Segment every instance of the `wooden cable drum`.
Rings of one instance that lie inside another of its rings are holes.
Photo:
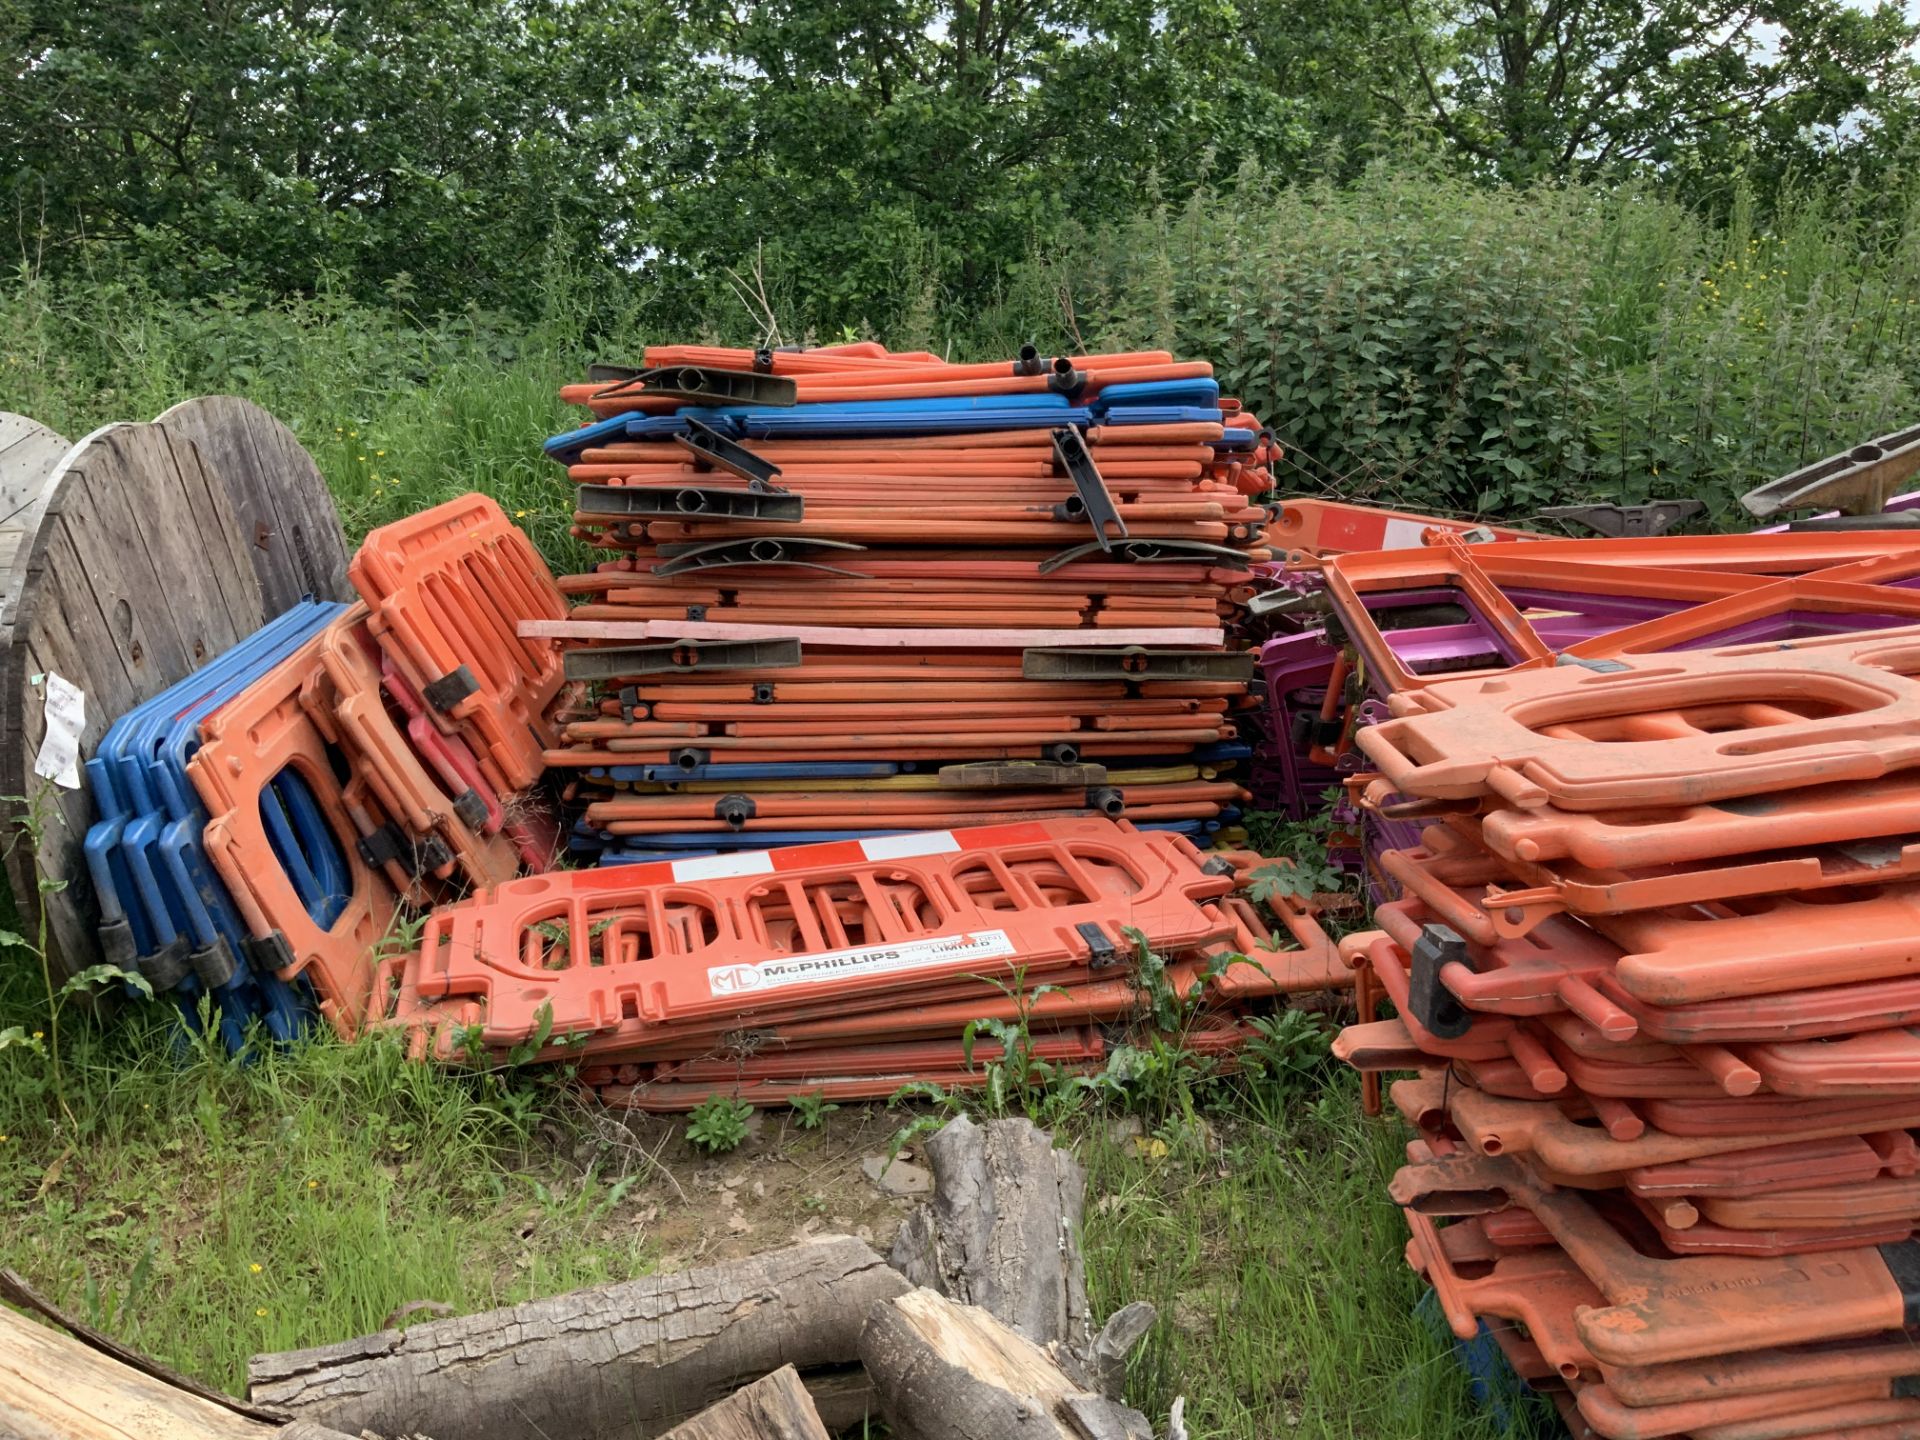
[[[72,973],[98,960],[98,913],[82,848],[95,813],[87,787],[69,791],[33,774],[45,730],[45,677],[52,672],[79,687],[87,699],[79,755],[88,757],[115,719],[195,671],[306,595],[346,599],[346,545],[318,467],[285,426],[254,404],[234,397],[207,397],[175,406],[152,423],[110,423],[54,457],[46,469],[35,523],[19,540],[0,603],[0,784],[9,830],[5,861],[22,933],[35,938],[44,905],[49,949],[57,971]],[[42,817],[38,850],[16,827],[36,807]],[[8,453],[0,428],[0,464]],[[42,892],[42,878],[61,887]]]

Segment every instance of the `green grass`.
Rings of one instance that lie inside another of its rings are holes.
[[[1195,1437],[1313,1437],[1317,1440],[1468,1440],[1500,1433],[1472,1403],[1453,1357],[1410,1313],[1424,1288],[1400,1258],[1407,1232],[1385,1189],[1407,1139],[1398,1124],[1361,1118],[1351,1077],[1333,1076],[1318,1103],[1295,1091],[1279,1103],[1243,1098],[1210,1118],[1211,1145],[1173,1147],[1168,1154],[1096,1131],[1079,1149],[1090,1170],[1089,1285],[1101,1314],[1133,1298],[1153,1302],[1161,1318],[1130,1371],[1130,1399],[1156,1416],[1183,1393]]]
[[[316,1042],[245,1065],[176,1041],[160,1007],[125,1011],[109,1036],[85,1020],[69,1023],[65,1097],[75,1124],[60,1124],[54,1096],[33,1093],[46,1081],[44,1062],[22,1050],[0,1052],[0,1110],[9,1116],[0,1155],[0,1258],[85,1319],[207,1381],[238,1392],[247,1355],[375,1330],[397,1304],[431,1298],[468,1310],[646,1271],[651,1262],[634,1229],[603,1223],[619,1197],[612,1185],[553,1163],[535,1128],[543,1108],[565,1118],[570,1106],[550,1087],[466,1078],[407,1061],[394,1044]],[[564,1119],[549,1134],[571,1135]]]
[[[15,1127],[0,1146],[0,1259],[84,1319],[188,1372],[239,1393],[249,1354],[325,1342],[378,1329],[395,1306],[428,1298],[463,1312],[649,1271],[659,1259],[635,1212],[672,1183],[641,1167],[621,1182],[622,1157],[598,1144],[570,1095],[528,1077],[474,1079],[407,1062],[393,1045],[317,1042],[246,1065],[192,1048],[180,1054],[158,1009],[128,1016],[109,1034],[81,1019],[68,1024],[68,1097],[79,1128],[56,1126],[37,1057],[0,1051],[0,1097]],[[1409,1313],[1420,1288],[1400,1258],[1405,1232],[1383,1189],[1405,1137],[1395,1124],[1359,1118],[1350,1076],[1328,1074],[1324,1092],[1223,1090],[1197,1127],[1161,1126],[1172,1147],[1112,1135],[1105,1115],[1089,1107],[1070,1127],[1091,1175],[1086,1247],[1096,1309],[1146,1298],[1162,1315],[1130,1375],[1131,1399],[1157,1416],[1182,1394],[1195,1440],[1263,1440],[1274,1435],[1479,1440],[1496,1434],[1471,1404],[1451,1358]]]
[[[466,1311],[645,1271],[664,1259],[640,1214],[671,1182],[605,1142],[570,1095],[527,1077],[473,1079],[407,1063],[389,1046],[317,1042],[245,1065],[173,1044],[164,1009],[123,1013],[106,1032],[76,1013],[66,1016],[65,1121],[42,1058],[19,1046],[0,1051],[0,1256],[63,1305],[180,1368],[237,1392],[248,1355],[373,1331],[397,1305],[430,1298]],[[1393,1123],[1360,1120],[1346,1076],[1322,1075],[1311,1089],[1223,1091],[1205,1110],[1212,1140],[1151,1154],[1109,1137],[1104,1116],[1089,1109],[1068,1123],[1094,1178],[1087,1233],[1091,1285],[1101,1308],[1148,1298],[1162,1316],[1132,1376],[1132,1399],[1159,1417],[1182,1394],[1195,1440],[1264,1440],[1275,1435],[1479,1440],[1490,1435],[1446,1352],[1409,1313],[1420,1288],[1400,1258],[1405,1235],[1383,1189],[1405,1137]],[[0,286],[0,402],[78,436],[108,419],[144,419],[195,393],[243,392],[289,422],[327,473],[349,535],[474,488],[493,494],[562,569],[579,569],[587,555],[568,535],[567,482],[538,452],[539,438],[578,422],[553,393],[592,359],[631,360],[648,336],[583,339],[582,309],[557,285],[543,320],[526,327],[479,315],[425,323],[318,298],[271,308],[184,305],[110,286],[57,296],[32,278]],[[1252,336],[1210,334],[1203,304],[1180,320],[1180,348],[1265,347],[1265,325],[1288,323],[1284,286],[1269,293]],[[0,1027],[45,1025],[30,958],[0,957]],[[980,317],[975,348],[1050,333],[1038,310]],[[1699,240],[1691,235],[1666,259],[1644,243],[1628,259],[1654,275],[1694,274]],[[1104,339],[1153,339],[1112,321]]]

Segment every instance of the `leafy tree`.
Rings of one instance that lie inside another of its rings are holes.
[[[1848,121],[1879,92],[1913,93],[1911,47],[1917,30],[1890,0],[1864,12],[1837,0],[1432,0],[1433,11],[1408,0],[1387,0],[1400,10],[1399,53],[1418,82],[1425,109],[1453,146],[1477,168],[1502,178],[1591,177],[1645,166],[1699,174],[1763,152],[1777,171],[1788,153],[1811,159],[1849,140]]]
[[[310,291],[330,274],[360,293],[392,289],[434,307],[510,302],[532,259],[599,254],[618,187],[633,178],[626,158],[648,133],[648,106],[675,27],[657,0],[383,0],[379,3],[150,0],[137,6],[89,0],[0,0],[0,149],[12,162],[0,178],[0,205],[26,256],[59,267],[107,245],[205,292],[246,286],[271,292]]]
[[[1071,215],[1095,223],[1252,165],[1294,167],[1314,144],[1312,107],[1286,95],[1248,45],[1266,11],[1221,0],[851,0],[828,6],[808,0],[695,0],[688,24],[711,44],[700,70],[679,85],[666,169],[683,181],[662,190],[640,226],[657,250],[652,271],[681,293],[713,289],[722,267],[765,241],[765,270],[780,307],[831,331],[843,324],[882,324],[918,303],[929,286],[940,303],[970,305],[987,300],[1012,266]]]

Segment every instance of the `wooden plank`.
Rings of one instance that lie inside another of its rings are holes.
[[[190,440],[225,490],[235,522],[232,534],[254,564],[270,619],[309,593],[324,599],[351,599],[346,573],[348,554],[338,515],[318,466],[289,430],[261,407],[236,396],[209,396],[186,401],[164,412],[155,422],[172,434]]]
[[[524,620],[516,628],[521,638],[630,641],[687,639],[740,640],[795,638],[806,644],[860,648],[962,649],[1074,646],[1104,648],[1134,646],[1221,646],[1226,638],[1219,628],[1146,627],[1097,629],[904,629],[772,625],[670,620],[632,621]]]
[[[724,1399],[666,1433],[660,1440],[830,1440],[808,1391],[792,1365],[786,1365]]]
[[[350,552],[329,486],[318,465],[290,428],[260,407],[238,399],[245,424],[266,467],[265,478],[281,514],[285,532],[294,549],[305,591],[319,598],[350,600],[356,598],[347,574]]]
[[[205,545],[198,509],[212,510],[215,502],[191,444],[178,447],[189,459],[184,467],[166,432],[155,426],[135,426],[118,433],[110,442],[119,465],[112,474],[88,475],[91,482],[108,486],[107,503],[127,504],[131,523],[132,497],[139,496],[139,511],[148,521],[125,531],[105,531],[112,552],[121,558],[120,580],[156,615],[164,613],[181,646],[181,665],[163,664],[167,685],[205,664],[258,627],[261,610],[260,590],[250,562],[223,543]],[[231,533],[230,523],[216,537]],[[230,610],[228,594],[236,597]]]
[[[252,548],[242,541],[223,479],[213,473],[190,438],[156,425],[118,425],[96,432],[66,454],[49,480],[41,521],[15,562],[15,581],[0,613],[7,641],[0,665],[0,795],[50,797],[39,856],[13,845],[5,861],[24,928],[37,929],[41,904],[39,875],[63,887],[44,897],[51,954],[68,972],[95,961],[98,910],[81,848],[95,814],[87,790],[61,791],[31,773],[44,730],[43,693],[34,680],[49,671],[79,685],[88,700],[81,754],[90,754],[113,720],[222,653],[264,623],[264,598]]]
[[[221,480],[210,471],[195,443],[156,427],[154,433],[164,436],[180,475],[187,502],[196,524],[194,542],[198,553],[206,557],[207,565],[236,628],[236,640],[257,628],[258,616],[275,614],[264,606],[265,585],[255,565],[253,548],[245,544],[232,515]]]
[[[244,1417],[203,1397],[172,1388],[6,1308],[0,1306],[0,1415],[5,1417],[6,1432],[41,1440],[263,1440],[278,1434],[277,1427]]]
[[[17,514],[39,497],[48,477],[70,447],[67,440],[49,428],[21,415],[0,410],[0,529],[13,523]]]

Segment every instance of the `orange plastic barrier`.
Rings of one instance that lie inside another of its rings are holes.
[[[488,809],[477,790],[470,788],[450,796],[424,765],[388,711],[383,691],[379,651],[367,630],[365,606],[354,606],[321,636],[318,656],[321,667],[303,692],[303,704],[325,740],[343,745],[378,797],[383,810],[419,839],[438,838],[469,882],[483,887],[514,878],[519,872],[519,858],[505,836],[487,833]]]
[[[1623,668],[1594,671],[1576,665],[1431,684],[1417,695],[1395,696],[1395,717],[1359,731],[1354,739],[1394,789],[1408,795],[1456,799],[1492,794],[1522,808],[1615,809],[1636,805],[1709,802],[1806,785],[1878,778],[1920,762],[1920,691],[1907,672],[1920,669],[1920,631],[1899,630],[1605,662]]]
[[[186,768],[211,818],[203,837],[207,853],[256,939],[269,942],[280,951],[282,979],[305,975],[317,993],[323,1015],[343,1037],[359,1032],[370,1008],[376,949],[393,928],[400,897],[392,880],[360,847],[373,818],[335,775],[325,741],[302,702],[302,691],[318,666],[323,637],[316,637],[281,665],[202,721],[202,746]],[[336,917],[325,927],[313,918],[293,886],[267,832],[263,810],[272,780],[289,767],[298,773],[330,827],[347,880]]]
[[[369,627],[396,665],[430,705],[435,721],[450,732],[470,727],[482,764],[501,791],[529,786],[543,772],[542,751],[552,742],[544,714],[563,683],[560,647],[556,642],[521,638],[521,621],[564,619],[567,605],[532,545],[488,496],[472,494],[370,532],[349,568],[350,577],[371,612]]]
[[[476,1024],[486,1046],[511,1047],[547,1023],[553,1034],[618,1035],[623,1043],[722,1015],[735,1023],[843,1000],[883,1001],[888,993],[1021,965],[1032,975],[1118,963],[1131,925],[1158,948],[1178,951],[1230,936],[1232,927],[1199,903],[1231,893],[1233,880],[1211,872],[1187,841],[1099,819],[991,827],[531,877],[434,913],[417,954],[392,967],[399,996],[389,1018],[421,1035],[438,1030],[442,1045]]]

